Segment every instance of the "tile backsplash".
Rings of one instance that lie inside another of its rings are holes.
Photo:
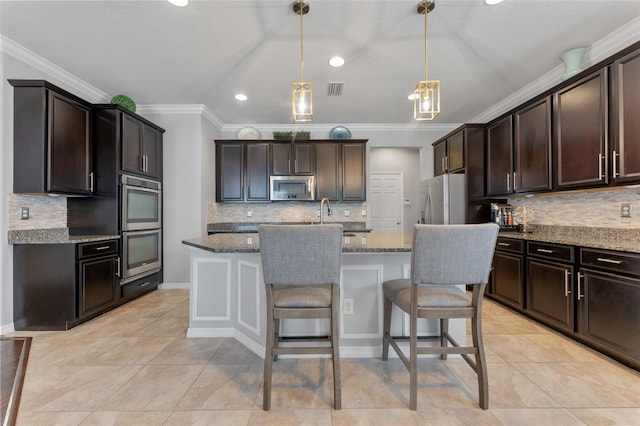
[[[602,190],[591,192],[580,192],[558,193],[539,195],[532,197],[509,197],[508,202],[516,208],[516,215],[520,214],[525,206],[528,224],[574,226],[636,229],[640,228],[640,189],[636,188],[632,189],[627,188],[612,190]],[[626,203],[631,204],[631,218],[624,218],[620,217],[621,204]]]
[[[288,202],[260,203],[218,203],[212,202],[208,204],[207,223],[236,222],[296,222],[319,221],[318,215],[320,202]],[[326,222],[366,222],[366,215],[361,214],[366,208],[366,203],[359,202],[355,203],[339,202],[331,202],[333,216],[327,217],[324,211]],[[247,216],[250,211],[251,216]],[[348,211],[349,216],[345,216]]]
[[[63,197],[55,197],[35,195],[14,194],[10,193],[8,196],[8,230],[15,230],[40,229],[63,228],[67,228],[67,200]],[[25,207],[29,208],[29,220],[20,220],[20,207]]]

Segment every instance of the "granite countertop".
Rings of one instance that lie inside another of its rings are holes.
[[[343,236],[343,253],[363,253],[386,252],[411,252],[411,234],[397,233],[369,233],[367,234],[359,234],[355,236]],[[183,244],[216,253],[259,253],[259,238],[257,233],[222,233],[220,234],[214,234],[203,237],[190,239],[181,241]]]
[[[276,224],[299,225],[316,224],[319,222],[309,222],[227,222],[209,223],[207,226],[207,233],[257,233],[259,225],[264,224]],[[337,223],[342,225],[345,232],[370,232],[371,230],[366,228],[366,222],[325,222],[328,223]]]
[[[501,231],[499,235],[503,237],[526,240],[537,241],[604,249],[636,253],[640,253],[640,229],[607,228],[595,227],[561,226],[549,225],[531,225],[531,233]]]
[[[92,235],[70,236],[67,228],[51,228],[47,229],[17,230],[8,230],[8,244],[70,244],[91,242],[115,239],[119,239],[119,235]]]

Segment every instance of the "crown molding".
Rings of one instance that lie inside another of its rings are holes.
[[[485,123],[518,106],[526,101],[551,88],[561,81],[561,77],[564,71],[564,66],[560,63],[559,65],[524,87],[471,119],[470,122]],[[590,46],[587,57],[583,64],[583,69],[587,68],[611,56],[636,42],[640,41],[640,32],[637,31],[640,26],[640,18],[637,18]]]
[[[166,104],[168,105],[138,105],[136,112],[142,115],[145,114],[158,114],[191,115],[196,114],[201,116],[214,125],[217,129],[222,130],[224,126],[224,124],[208,107],[202,104],[196,104],[174,105]]]
[[[348,123],[326,124],[309,124],[305,125],[293,124],[283,124],[225,124],[222,131],[227,132],[235,132],[249,125],[258,129],[264,132],[269,132],[281,130],[285,128],[293,130],[300,130],[320,132],[327,132],[336,126],[343,126],[348,128],[352,131],[398,132],[448,132],[460,126],[462,124],[455,124],[447,123],[443,124],[423,123],[398,124],[386,123]]]
[[[49,75],[61,82],[65,89],[93,103],[103,103],[107,102],[112,98],[107,93],[85,82],[76,76],[31,51],[23,46],[0,34],[0,51],[17,59]]]

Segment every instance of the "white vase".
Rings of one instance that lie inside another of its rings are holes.
[[[565,65],[565,73],[561,77],[562,80],[565,80],[579,73],[581,70],[580,66],[585,52],[586,52],[587,48],[576,48],[566,52],[562,54],[559,58]]]

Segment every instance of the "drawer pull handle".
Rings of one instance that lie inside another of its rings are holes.
[[[508,243],[499,242],[498,245],[501,246],[509,247],[512,244]]]
[[[555,252],[555,250],[543,249],[538,248],[538,249],[535,250],[538,252],[539,252],[551,254]]]
[[[564,291],[565,297],[568,297],[571,292],[569,289],[569,278],[571,274],[570,271],[565,271],[564,287]]]
[[[102,247],[97,247],[93,250],[100,251],[105,250],[110,248],[110,246],[100,246]]]
[[[619,265],[623,263],[623,261],[622,260],[618,260],[605,258],[597,258],[598,261],[608,263]]]
[[[151,284],[151,282],[146,282],[139,285],[140,288],[145,287]]]

